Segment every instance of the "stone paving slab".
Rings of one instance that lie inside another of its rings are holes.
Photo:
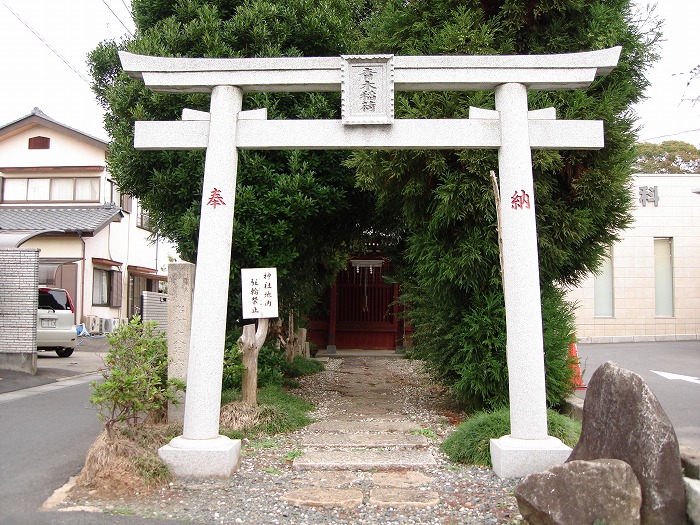
[[[331,433],[316,433],[304,435],[302,439],[302,445],[309,447],[357,447],[376,448],[391,447],[414,448],[426,447],[429,443],[427,438],[423,435],[401,434],[355,434],[349,433],[345,434]]]
[[[371,489],[368,504],[386,507],[414,507],[421,508],[433,506],[439,504],[440,500],[439,495],[436,491],[430,490],[422,490],[418,488],[390,488],[381,487]]]
[[[363,504],[363,492],[359,489],[346,489],[328,488],[308,487],[291,491],[283,495],[281,499],[293,505],[302,506],[309,506],[324,507],[328,506],[339,507],[354,507]]]
[[[361,474],[349,471],[333,471],[325,470],[321,471],[311,470],[306,471],[302,471],[299,476],[292,481],[293,484],[317,487],[349,488],[354,483],[361,481]]]
[[[411,468],[417,469],[434,467],[436,462],[430,451],[411,449],[401,449],[399,450],[326,450],[320,451],[314,450],[305,452],[302,456],[295,459],[293,463],[294,468],[301,470],[311,469],[316,470],[370,470],[374,469],[385,470]]]
[[[375,486],[380,487],[409,488],[428,484],[434,480],[434,478],[427,476],[421,472],[410,470],[394,472],[377,472],[372,474],[372,480]]]
[[[390,419],[376,419],[368,421],[335,421],[329,420],[317,422],[310,425],[307,428],[309,432],[325,432],[348,433],[375,432],[410,432],[414,430],[420,430],[421,426],[417,423],[408,420]]]

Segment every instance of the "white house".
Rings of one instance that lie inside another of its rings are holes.
[[[586,279],[579,288],[569,290],[567,298],[578,302],[576,318],[578,340],[585,342],[611,342],[693,340],[700,338],[700,174],[641,174],[634,177],[631,190],[635,205],[633,212],[634,221],[630,228],[622,233],[622,240],[613,246],[610,256],[599,273]]]
[[[55,121],[36,108],[30,114],[0,127],[0,247],[39,248],[39,284],[68,289],[72,297],[76,311],[76,323],[84,322],[92,332],[106,332],[140,311],[142,291],[158,291],[159,283],[167,278],[157,272],[166,261],[166,254],[160,253],[149,227],[147,215],[141,211],[138,200],[120,194],[106,169],[107,143]]]

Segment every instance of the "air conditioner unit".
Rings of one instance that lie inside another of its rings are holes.
[[[85,318],[85,325],[87,329],[90,334],[95,334],[100,332],[100,317],[92,315],[86,315]]]
[[[111,318],[100,318],[100,332],[105,334],[108,333],[112,332],[114,328],[114,320]]]

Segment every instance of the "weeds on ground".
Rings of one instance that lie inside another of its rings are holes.
[[[228,402],[222,407],[221,426],[220,433],[234,439],[255,439],[261,436],[290,432],[313,422],[307,414],[315,408],[312,404],[288,393],[280,385],[269,385],[260,389],[258,393],[258,405],[254,407],[247,406],[240,402],[240,391],[225,391],[221,398]],[[238,415],[242,413],[247,415],[244,419]]]
[[[298,450],[292,450],[285,454],[281,460],[281,461],[286,462],[290,462],[299,457],[303,455],[303,452],[302,452]]]
[[[131,495],[136,492],[143,492],[171,481],[171,474],[157,455],[157,449],[181,432],[181,426],[157,424],[159,425],[143,425],[137,428],[116,427],[110,436],[106,430],[101,433],[88,451],[85,464],[76,480],[76,487],[94,490],[98,495],[111,496]]]
[[[497,438],[510,433],[510,413],[508,407],[490,412],[486,411],[476,413],[459,426],[442,444],[441,449],[453,462],[491,467],[490,446],[490,438]],[[558,438],[568,445],[573,447],[578,440],[581,432],[581,423],[550,409],[547,413],[548,419],[548,434]]]
[[[326,368],[322,362],[310,359],[298,355],[293,358],[292,362],[287,362],[283,370],[285,377],[290,378],[294,378],[307,375],[311,375],[322,371]]]
[[[421,435],[426,437],[430,439],[436,439],[438,438],[438,434],[433,430],[429,428],[421,428],[423,429],[413,430],[410,433],[413,435]]]

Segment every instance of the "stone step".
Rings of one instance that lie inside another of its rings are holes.
[[[426,450],[407,449],[381,450],[368,449],[364,450],[313,450],[307,451],[301,456],[293,460],[293,468],[301,470],[371,470],[414,469],[430,468],[436,466],[436,461],[430,452]]]
[[[309,470],[301,472],[292,482],[291,490],[282,496],[283,500],[295,505],[334,507],[356,507],[364,502],[372,506],[385,506],[399,508],[423,508],[439,504],[440,500],[438,492],[431,487],[435,479],[415,470],[404,470],[389,472],[360,473],[356,471],[328,471]]]
[[[374,420],[356,421],[340,421],[326,420],[310,424],[307,428],[310,432],[358,433],[367,432],[409,432],[422,429],[420,425],[414,422],[408,420],[390,419],[372,419]]]
[[[302,436],[302,444],[307,447],[326,448],[356,448],[360,447],[371,448],[383,448],[387,447],[410,448],[416,448],[427,447],[429,443],[427,437],[420,435],[392,433],[388,434],[378,433],[365,433],[361,434],[353,433],[313,433]]]

